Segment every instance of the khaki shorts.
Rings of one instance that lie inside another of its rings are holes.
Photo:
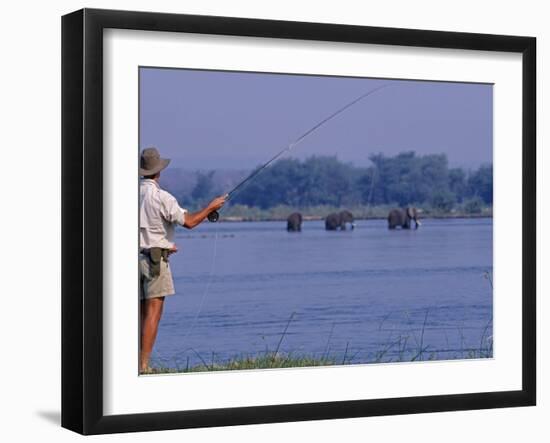
[[[174,285],[169,263],[162,259],[160,265],[160,275],[152,279],[150,278],[150,259],[145,255],[140,253],[139,258],[140,290],[140,299],[147,299],[167,296],[176,294],[175,293]]]

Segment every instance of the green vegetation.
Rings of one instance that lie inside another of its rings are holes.
[[[193,201],[202,203],[203,200],[205,200],[213,195],[213,191],[214,185],[213,178],[215,171],[210,171],[206,173],[197,172],[197,180],[195,185],[191,193],[191,197]]]
[[[201,372],[236,370],[311,367],[358,364],[357,358],[358,352],[350,353],[338,358],[334,353],[321,356],[279,352],[281,353],[264,353],[256,355],[246,355],[236,356],[228,360],[216,360],[214,353],[211,361],[204,361],[197,365],[190,366],[190,364],[170,366],[160,363],[154,363],[150,370],[150,374]],[[407,337],[400,337],[383,347],[366,361],[361,361],[361,364],[425,361],[469,359],[492,358],[492,340],[485,331],[479,348],[461,349],[451,354],[433,351],[427,346],[420,348],[407,348]]]
[[[336,157],[313,156],[301,161],[293,158],[281,159],[265,170],[237,192],[231,201],[232,207],[224,207],[224,216],[258,220],[286,218],[288,211],[297,210],[313,217],[324,217],[328,210],[347,208],[359,218],[385,217],[389,208],[413,205],[424,210],[424,216],[491,215],[493,196],[492,165],[482,165],[476,170],[465,170],[461,168],[449,168],[446,154],[418,155],[411,151],[388,157],[381,153],[369,156],[372,163],[371,167],[359,167],[339,161]],[[247,172],[238,177],[210,171],[196,173],[193,186],[186,190],[179,189],[175,194],[185,207],[193,209],[203,204],[215,194],[225,192],[233,187]]]
[[[318,358],[288,354],[272,354],[270,355],[263,355],[251,356],[245,355],[233,358],[227,361],[222,362],[214,361],[210,363],[205,362],[195,366],[176,367],[156,366],[152,367],[150,373],[171,373],[200,372],[217,371],[236,370],[259,369],[289,368],[298,367],[304,367],[327,366],[337,364],[335,360],[331,358]]]

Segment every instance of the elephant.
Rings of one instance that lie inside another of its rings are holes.
[[[301,213],[297,212],[293,212],[295,213],[290,214],[287,219],[287,231],[290,232],[300,232],[303,218]]]
[[[411,229],[411,220],[414,220],[415,224],[415,229],[417,229],[421,224],[418,218],[418,212],[416,208],[412,207],[408,207],[403,209],[394,209],[389,212],[388,219],[388,229],[394,229],[399,226],[403,229]]]
[[[332,213],[328,215],[325,219],[325,230],[346,230],[348,222],[353,230],[355,226],[354,218],[351,212],[345,210],[338,213]]]

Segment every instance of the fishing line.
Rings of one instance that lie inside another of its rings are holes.
[[[374,93],[392,85],[390,84],[383,84],[364,93],[352,101],[348,103],[320,121],[301,135],[280,151],[260,167],[254,171],[240,182],[230,191],[226,195],[226,200],[229,200],[240,189],[247,183],[268,167],[272,163],[285,153],[290,151],[310,135],[329,121],[355,104]],[[206,284],[198,310],[191,325],[183,338],[184,341],[187,338],[194,328],[202,311],[212,282],[212,278],[214,273],[217,254],[218,230],[218,226],[216,226],[214,243],[212,261]],[[217,222],[219,218],[219,211],[213,211],[207,215],[210,222]]]
[[[182,339],[185,341],[194,328],[203,309],[206,299],[208,293],[213,279],[213,275],[215,270],[215,266],[217,255],[217,251],[218,235],[219,225],[216,225],[215,229],[214,238],[214,243],[211,263],[210,270],[207,277],[207,283],[204,288],[199,307],[193,320],[190,326]]]

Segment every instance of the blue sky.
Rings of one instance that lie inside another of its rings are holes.
[[[452,166],[475,168],[481,164],[492,163],[493,85],[460,83],[255,73],[149,68],[140,68],[140,148],[156,146],[164,157],[172,158],[172,166],[193,170],[226,169],[250,169],[267,160],[321,120],[365,92],[382,84],[392,85],[371,95],[336,117],[306,139],[288,155],[299,158],[315,155],[336,155],[340,160],[368,166],[368,155],[380,152],[391,155],[412,149],[420,154],[446,153]]]

